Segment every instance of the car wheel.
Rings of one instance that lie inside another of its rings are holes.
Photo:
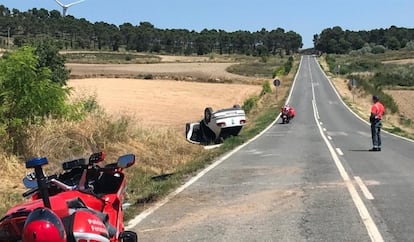
[[[204,122],[207,124],[211,121],[212,115],[213,112],[211,107],[207,107],[206,109],[205,107],[204,114]]]

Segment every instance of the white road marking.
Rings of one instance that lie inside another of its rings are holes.
[[[346,186],[357,209],[363,222],[372,241],[379,242],[384,242],[383,238],[364,203],[361,198],[356,189],[344,167],[336,153],[331,143],[329,142],[324,133],[321,126],[320,126],[316,115],[315,108],[314,111],[314,117],[317,125],[320,131],[320,133],[328,148],[340,174],[345,183]],[[316,106],[315,93],[313,83],[312,86],[312,91],[313,97],[314,107]],[[309,70],[311,78],[312,83],[312,75],[310,67],[310,62],[308,62],[309,66]]]
[[[369,200],[374,200],[374,197],[373,196],[368,189],[359,176],[354,176],[354,178],[357,183],[360,187],[360,188],[363,193],[366,199],[367,198]]]
[[[320,118],[319,113],[315,102],[316,101],[312,100],[312,104],[316,114],[318,121]],[[314,88],[312,91],[314,95]],[[313,88],[313,85],[312,86]]]
[[[323,131],[326,132],[328,130],[325,128],[323,128]]]
[[[327,136],[328,139],[331,140],[332,140],[332,137],[331,136]]]
[[[340,148],[336,148],[337,153],[341,156],[343,156],[344,155]]]
[[[320,121],[320,125],[323,125],[322,121],[321,123]]]

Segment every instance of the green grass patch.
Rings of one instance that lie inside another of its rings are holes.
[[[251,62],[242,62],[243,60],[239,64],[233,65],[227,68],[228,72],[240,75],[253,77],[264,78],[273,78],[274,74],[276,68],[283,65],[286,60],[281,58],[275,57],[269,57],[266,62],[264,62],[259,58],[257,57],[255,61],[253,63]]]

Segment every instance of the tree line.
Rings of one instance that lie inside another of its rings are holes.
[[[12,36],[13,44],[18,47],[36,39],[51,38],[59,43],[61,48],[68,49],[90,49],[118,51],[121,47],[131,51],[189,55],[195,54],[202,55],[211,53],[228,54],[241,54],[261,56],[281,54],[290,54],[298,52],[302,45],[302,37],[297,33],[279,28],[269,31],[263,28],[259,31],[253,32],[241,30],[230,32],[213,29],[205,29],[199,32],[182,29],[160,29],[148,22],[142,22],[137,25],[126,23],[119,26],[103,22],[92,23],[84,18],[77,19],[69,15],[63,17],[59,11],[34,8],[25,12],[15,9],[9,10],[5,5],[0,5],[0,31],[3,37]]]
[[[354,51],[368,49],[374,53],[378,52],[382,52],[386,49],[395,50],[413,46],[414,42],[414,29],[405,28],[393,26],[387,29],[376,29],[368,31],[358,31],[342,30],[342,27],[337,26],[336,27],[324,29],[320,34],[315,34],[313,40],[314,45],[316,50],[326,53],[345,54]]]

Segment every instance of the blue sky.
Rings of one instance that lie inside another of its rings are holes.
[[[84,18],[91,22],[102,21],[112,24],[119,25],[126,22],[136,25],[143,21],[151,22],[157,28],[165,29],[182,28],[199,32],[203,29],[222,29],[229,32],[240,30],[256,31],[264,28],[271,30],[279,27],[288,31],[293,30],[302,36],[305,49],[313,46],[313,35],[320,33],[323,29],[338,26],[350,30],[369,30],[379,28],[387,28],[393,25],[400,27],[414,28],[414,0],[349,0],[345,1],[339,0],[296,0],[292,1],[264,0],[247,1],[243,0],[145,0],[86,0],[84,2],[69,8],[68,14],[78,18]],[[54,0],[0,0],[0,4],[4,5],[10,9],[14,8],[24,11],[34,8],[40,8],[61,10]],[[66,4],[77,0],[60,0]]]

